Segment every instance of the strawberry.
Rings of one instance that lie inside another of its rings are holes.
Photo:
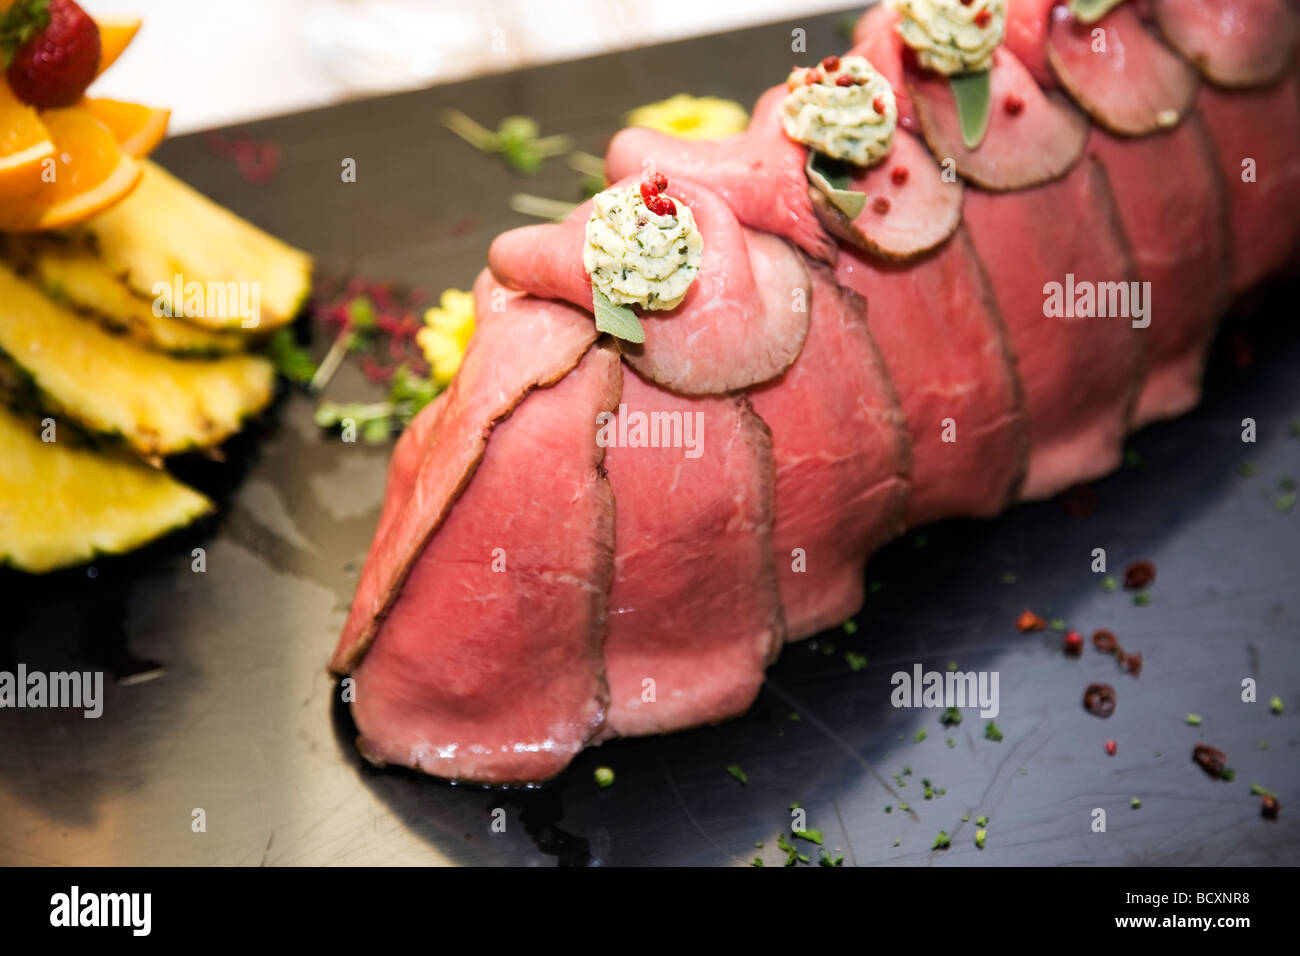
[[[98,27],[79,5],[71,0],[17,0],[0,18],[0,56],[3,60],[9,85],[19,99],[39,109],[51,109],[71,106],[79,100],[98,71],[101,49]]]

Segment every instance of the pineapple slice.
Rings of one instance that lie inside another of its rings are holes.
[[[257,283],[261,311],[256,331],[268,331],[291,321],[304,304],[310,291],[312,258],[263,231],[208,199],[151,161],[142,160],[142,181],[132,194],[113,207],[83,223],[81,227],[93,237],[108,268],[139,293],[153,299],[155,286],[173,287],[178,275],[183,283]],[[195,316],[190,320],[214,328],[240,327],[240,315]],[[171,303],[177,313],[181,313],[184,303]]]
[[[153,301],[138,295],[116,277],[90,249],[81,244],[11,236],[0,238],[0,259],[29,277],[54,299],[88,315],[108,329],[123,333],[146,347],[184,356],[213,356],[241,351],[250,339],[244,334],[210,330],[161,313],[153,308]]]
[[[126,552],[211,512],[211,500],[161,471],[124,456],[105,455],[77,444],[70,431],[56,427],[54,442],[42,441],[40,423],[20,417],[0,404],[0,526],[0,561],[25,572],[42,573],[91,560],[95,555]]]
[[[132,342],[108,332],[57,303],[0,264],[0,349],[30,376],[48,406],[69,415],[93,431],[120,435],[136,452],[151,457],[216,445],[239,429],[242,419],[263,409],[273,397],[274,371],[270,362],[259,356],[241,355],[209,360],[186,360],[143,349]]]

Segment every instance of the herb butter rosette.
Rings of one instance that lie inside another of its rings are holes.
[[[994,49],[1003,41],[1007,14],[1004,0],[888,0],[890,6],[902,15],[896,28],[907,46],[916,52],[918,61],[921,66],[947,76],[987,71],[992,67]]]
[[[783,102],[782,123],[787,136],[826,156],[860,166],[869,166],[883,159],[891,151],[897,120],[897,107],[894,93],[888,81],[863,56],[827,57],[818,67],[794,69],[787,79],[788,94]]]

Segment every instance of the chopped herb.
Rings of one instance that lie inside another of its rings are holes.
[[[945,709],[940,718],[940,722],[946,726],[951,726],[960,725],[963,719],[960,711],[957,707],[953,706]]]
[[[796,801],[789,804],[789,808],[791,811],[801,809],[801,802]]]
[[[928,736],[928,732],[922,727],[916,734],[914,739],[917,744],[925,740]]]
[[[844,622],[842,626],[844,633],[851,635],[856,634],[858,630],[858,626],[856,620],[850,619]]]
[[[1107,575],[1103,578],[1102,585],[1103,590],[1109,593],[1117,590],[1118,586],[1116,578],[1111,575]]]
[[[793,845],[785,838],[784,834],[779,834],[776,843],[778,848],[786,853],[787,857],[784,865],[788,867],[796,865],[800,855],[797,848]]]
[[[1275,503],[1275,507],[1277,512],[1285,514],[1291,512],[1295,506],[1297,495],[1293,492],[1289,492],[1278,496]]]
[[[1130,802],[1131,808],[1135,810],[1141,808],[1142,804],[1140,798],[1132,797]]]
[[[1232,781],[1235,777],[1235,769],[1226,766],[1219,774],[1220,778],[1225,781]]]
[[[1133,604],[1137,606],[1148,606],[1151,600],[1149,594],[1146,592],[1140,592],[1133,595]]]
[[[1243,461],[1238,466],[1237,471],[1243,477],[1254,477],[1258,471],[1258,467],[1256,463],[1252,461]]]
[[[490,131],[460,111],[448,110],[443,113],[442,122],[447,128],[481,152],[500,154],[511,169],[518,174],[530,176],[536,173],[544,159],[570,151],[570,138],[562,135],[540,138],[537,121],[528,116],[508,116],[501,121],[496,131]]]
[[[905,803],[899,802],[898,809],[905,812],[910,811],[911,809],[910,805]]]
[[[1289,476],[1283,476],[1278,480],[1279,490],[1286,492],[1290,492],[1295,491],[1297,487],[1297,483],[1295,479]]]
[[[1026,768],[1020,767],[1018,771],[1019,775],[1023,776],[1027,776],[1028,772]]]
[[[842,854],[832,857],[830,853],[824,849],[819,852],[819,865],[826,867],[838,867],[842,866],[844,858]]]
[[[899,847],[900,845],[900,841],[896,840],[895,840],[892,845],[894,847]]]
[[[1199,714],[1188,713],[1186,716],[1186,723],[1191,726],[1201,726],[1203,722],[1202,718]]]
[[[615,775],[613,770],[606,766],[602,766],[595,769],[593,775],[595,783],[602,789],[607,788],[613,784],[615,780]]]
[[[968,822],[969,820],[969,816],[968,814],[964,814],[961,819],[962,819],[962,822]]]
[[[996,723],[990,720],[986,723],[984,735],[986,739],[997,742],[1001,742],[1004,737],[1003,733]]]
[[[763,867],[764,863],[762,859],[756,856],[751,862],[751,866],[758,867]]]
[[[949,661],[948,666],[948,672],[954,672],[958,669],[958,665],[956,661]]]
[[[1277,795],[1271,791],[1268,790],[1256,783],[1251,784],[1251,794],[1258,796],[1267,796],[1276,797]]]
[[[912,770],[910,766],[905,766],[902,772],[904,776],[912,776]]]
[[[800,714],[796,711],[792,711],[787,715],[787,719],[792,722],[801,722],[802,718]]]
[[[851,670],[857,672],[862,670],[868,665],[868,660],[866,656],[853,652],[846,652],[845,658]]]
[[[905,782],[899,774],[895,774],[894,779],[897,786],[902,787],[906,786]]]
[[[987,830],[982,828],[975,831],[975,844],[977,848],[981,850],[985,848],[985,845]]]
[[[932,849],[947,849],[950,845],[950,838],[946,831],[938,831],[938,833],[933,844]]]
[[[982,815],[976,818],[976,826],[982,828],[987,827],[988,823],[988,818]]]
[[[305,387],[310,384],[318,369],[311,359],[310,354],[307,348],[298,344],[291,327],[282,327],[273,334],[268,342],[267,353],[279,374],[295,384]]]
[[[794,831],[794,836],[812,843],[819,845],[823,843],[824,836],[822,831],[813,829],[806,829]]]
[[[764,845],[763,841],[756,841],[754,845],[755,848],[762,849]]]
[[[743,785],[748,786],[748,779],[746,774],[739,765],[732,764],[725,768],[727,772]]]
[[[886,805],[884,809],[885,814],[886,813],[892,813],[893,808],[892,805]]]
[[[823,656],[831,656],[835,653],[836,649],[835,645],[833,643],[827,642],[821,648]]]
[[[1272,713],[1279,714],[1283,712],[1283,702],[1281,697],[1276,695],[1271,698],[1270,707]]]
[[[1060,618],[1053,618],[1050,623],[1050,627],[1053,631],[1062,632],[1066,629],[1066,622]]]
[[[955,748],[955,743],[952,737],[946,737],[945,742],[948,748],[951,749]]]

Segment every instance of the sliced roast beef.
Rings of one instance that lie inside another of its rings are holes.
[[[1060,4],[1061,0],[1006,0],[1005,46],[1017,57],[1043,89],[1052,89],[1056,87],[1056,78],[1048,62],[1046,45],[1048,28],[1053,8]]]
[[[900,130],[895,132],[893,148],[888,157],[875,166],[858,172],[851,180],[850,189],[869,197],[858,217],[850,220],[815,187],[809,186],[808,192],[819,215],[832,232],[862,249],[886,259],[903,260],[922,254],[947,240],[960,224],[963,187],[955,175],[945,182],[942,168],[918,137]]]
[[[385,515],[368,553],[345,629],[330,665],[337,673],[347,673],[359,662],[421,548],[443,520],[477,466],[494,424],[510,412],[531,388],[559,380],[574,367],[598,336],[590,316],[567,304],[502,295],[503,312],[479,309],[476,328],[458,375],[439,401],[436,413],[426,409],[419,420],[422,427],[399,446],[399,474],[405,476],[412,467],[415,473],[407,493],[395,495],[395,484],[408,485],[408,480],[390,481]],[[425,450],[416,463],[416,451]],[[436,445],[438,454],[426,453]]]
[[[898,125],[907,130],[920,134],[920,124],[905,81],[905,63],[915,59],[895,29],[902,15],[882,2],[869,8],[859,20],[853,34],[853,46],[848,55],[864,56],[893,88],[897,105]]]
[[[1297,40],[1300,36],[1300,19],[1289,0],[1153,0],[1156,19],[1164,36],[1213,83],[1222,87],[1237,88],[1261,86],[1275,82],[1286,73],[1294,57]]]
[[[775,519],[773,533],[776,567],[790,640],[797,640],[837,625],[856,612],[863,601],[863,566],[869,554],[902,531],[903,508],[907,499],[910,450],[896,393],[865,324],[866,300],[838,286],[830,269],[810,264],[813,286],[812,319],[809,335],[801,355],[780,379],[751,391],[749,400],[771,430],[775,463]]]
[[[644,128],[626,128],[613,137],[606,155],[606,175],[615,180],[641,175],[648,162],[671,181],[682,177],[706,186],[724,198],[741,224],[786,237],[816,258],[833,264],[838,247],[816,218],[804,188],[806,149],[785,136],[780,111],[787,90],[783,84],[768,91],[758,100],[747,132],[719,140],[685,140]]]
[[[1199,401],[1205,359],[1220,317],[1226,309],[1231,294],[1230,249],[1226,190],[1200,116],[1194,111],[1183,124],[1168,133],[1135,139],[1119,139],[1095,128],[1088,148],[1105,166],[1140,280],[1150,283],[1151,325],[1139,331],[1145,341],[1147,367],[1134,414],[1134,427],[1185,413]]]
[[[1025,394],[1030,439],[1029,464],[1020,497],[1031,500],[1047,497],[1076,483],[1098,478],[1118,466],[1142,369],[1142,338],[1129,316],[1114,312],[1132,312],[1133,270],[1103,170],[1088,156],[1066,178],[1016,195],[998,195],[968,190],[964,218],[977,253],[986,270],[1007,329]],[[1109,317],[1097,316],[1103,302]],[[1080,317],[1080,311],[1093,311],[1093,317]],[[1087,309],[1089,292],[1093,308]]]
[[[1295,249],[1300,225],[1300,74],[1295,74],[1268,88],[1230,93],[1203,84],[1197,102],[1214,144],[1217,161],[1227,184],[1232,242],[1233,293],[1243,292],[1286,263]]]
[[[988,190],[1003,191],[1023,189],[1058,179],[1074,167],[1083,152],[1088,132],[1088,119],[1057,93],[1044,94],[1022,63],[1005,47],[996,49],[990,77],[992,104],[986,136],[974,151],[964,144],[952,89],[946,77],[914,66],[907,69],[907,79],[927,143],[936,157],[954,160],[958,173]]]
[[[1175,125],[1192,109],[1198,84],[1198,74],[1148,30],[1130,4],[1115,8],[1094,24],[1085,24],[1072,17],[1064,6],[1053,13],[1047,44],[1049,60],[1061,83],[1075,100],[1098,124],[1119,135],[1141,136]]]
[[[779,376],[797,356],[807,333],[808,278],[799,256],[780,238],[742,228],[721,196],[686,179],[670,180],[668,194],[690,205],[704,241],[701,269],[681,305],[667,312],[640,312],[646,338],[643,345],[620,344],[629,363],[654,381],[682,394],[720,394],[749,387]],[[500,281],[538,296],[564,299],[590,311],[592,304],[590,279],[583,266],[582,255],[591,204],[586,202],[561,224],[526,226],[498,236],[489,250],[489,266]],[[637,181],[629,178],[618,185]]]
[[[899,394],[913,449],[912,487],[906,513],[908,527],[951,516],[993,516],[1013,500],[1025,469],[1028,433],[1019,381],[993,293],[963,228],[947,243],[923,259],[902,266],[880,262],[846,249],[836,269],[840,284],[869,296],[868,324]]]
[[[364,659],[356,669],[352,713],[359,732],[358,746],[371,762],[406,766],[448,778],[502,784],[542,781],[559,772],[602,726],[608,699],[601,652],[606,596],[613,571],[614,499],[600,466],[605,451],[596,443],[597,416],[617,406],[622,372],[616,351],[597,346],[558,384],[532,392],[494,432],[474,477],[441,526],[424,544]],[[435,456],[444,450],[435,442],[428,454]]]
[[[627,374],[616,419],[605,424],[606,468],[615,497],[615,565],[604,654],[611,696],[606,736],[661,733],[728,719],[746,710],[759,690],[766,666],[774,660],[785,634],[772,550],[773,471],[771,441],[767,428],[741,397],[685,398]]]

